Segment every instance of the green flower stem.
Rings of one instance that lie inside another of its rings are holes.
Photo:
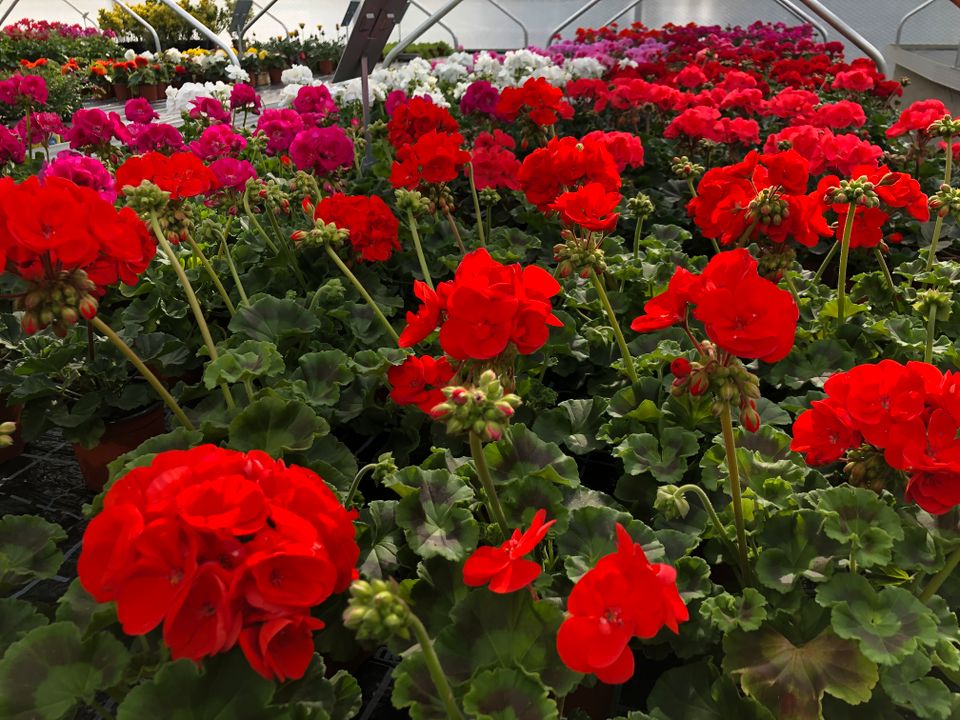
[[[377,463],[372,463],[361,468],[355,476],[349,488],[344,500],[344,507],[349,508],[350,505],[354,496],[358,490],[361,481],[365,474],[378,467]]]
[[[612,327],[623,359],[626,372],[631,382],[635,386],[639,385],[639,380],[632,357],[614,311],[601,281],[592,266],[589,271],[589,276]]]
[[[455,219],[449,211],[445,209],[444,213],[453,234],[459,249],[462,255],[466,255],[466,249],[464,244],[458,227],[456,223]]]
[[[484,226],[481,208],[475,182],[472,162],[466,164],[468,176],[477,224],[476,224],[480,248],[486,246],[484,231]]]
[[[489,203],[485,214],[486,230],[486,236],[492,238],[492,216],[494,207],[493,203]]]
[[[242,284],[232,257],[231,251],[224,238],[221,242],[221,247],[222,253],[226,260],[230,271],[231,276],[236,286],[241,299],[240,304],[246,307],[250,305],[249,299]]]
[[[476,468],[477,474],[484,491],[491,516],[500,526],[504,539],[509,538],[511,532],[501,505],[491,476],[486,461],[480,436],[471,430],[469,437],[472,458]]]
[[[711,520],[721,541],[724,545],[731,557],[739,557],[739,552],[737,548],[729,538],[725,527],[706,493],[700,486],[692,484],[687,484],[677,488],[677,493],[693,493],[698,497]],[[741,578],[741,582],[745,582],[745,578]]]
[[[356,290],[360,293],[383,326],[395,342],[399,342],[399,336],[390,324],[374,300],[356,277],[330,245],[326,243],[325,248],[328,255],[333,261],[348,280],[352,283]],[[311,307],[315,304],[312,299]]]
[[[215,361],[218,357],[217,351],[197,298],[192,286],[174,251],[164,235],[155,212],[150,212],[151,225],[160,245],[177,275],[208,351],[211,361]],[[230,389],[224,382],[220,384],[228,408],[233,409],[235,405]]]
[[[236,315],[236,308],[230,298],[219,276],[201,249],[192,236],[188,235],[187,238],[193,253],[200,261],[202,265],[213,282],[225,304],[231,316]]]
[[[941,586],[960,562],[960,547],[957,547],[948,557],[944,566],[929,582],[920,593],[917,597],[924,603],[928,602]]]
[[[813,279],[813,284],[818,284],[826,268],[839,249],[840,245],[839,243],[834,243],[824,258],[820,266],[816,272]]]
[[[248,401],[252,403],[254,401],[255,391],[252,381],[248,377],[242,381],[242,382]]]
[[[183,410],[177,402],[156,376],[145,364],[135,352],[99,317],[95,316],[89,320],[89,324],[110,340],[113,345],[125,356],[157,393],[163,401],[184,427],[191,431],[195,429]]]
[[[926,266],[927,271],[932,270],[936,258],[936,254],[938,243],[942,228],[944,217],[938,214],[935,224],[930,246],[928,252]],[[946,138],[946,156],[945,163],[944,184],[950,185],[952,177],[952,137]]]
[[[936,320],[939,307],[936,303],[930,303],[926,334],[924,353],[924,362],[928,364],[932,362],[933,350],[933,345],[935,337],[935,332]]]
[[[785,270],[783,274],[783,279],[795,302],[799,309],[800,303],[800,297],[797,289],[788,271]]]
[[[409,227],[420,266],[424,281],[430,287],[431,291],[435,289],[426,259],[423,250],[419,234],[417,221],[412,209],[407,209],[407,218]]]
[[[272,229],[277,237],[278,246],[288,264],[292,269],[305,293],[308,288],[306,280],[299,266],[294,249],[291,245],[291,240],[285,236],[281,230],[275,214],[268,204],[266,207],[266,214]]]
[[[432,642],[425,627],[416,615],[410,611],[408,618],[408,623],[420,646],[429,673],[450,720],[463,720],[463,716],[457,704],[453,691],[441,666]]]
[[[688,187],[692,198],[697,198],[698,195],[692,179],[691,177],[688,177],[687,180]]]
[[[897,293],[895,281],[879,247],[877,245],[874,249],[874,253],[880,267],[884,275],[891,292],[891,296],[896,309],[901,310],[900,296]]]
[[[744,231],[738,239],[736,243],[735,247],[739,248],[746,247],[747,244],[753,232],[756,228],[758,224],[758,221],[753,221]]]
[[[644,219],[639,218],[635,229],[633,247],[633,260],[639,260],[640,243]]]
[[[741,575],[745,582],[750,577],[744,519],[743,513],[738,464],[736,454],[736,446],[732,424],[731,412],[729,403],[724,403],[720,415],[721,427],[724,440],[726,459],[736,530],[738,555]]]
[[[838,330],[842,327],[845,320],[846,279],[851,237],[856,208],[855,202],[849,205],[840,245],[840,262],[837,289],[838,294],[837,315],[837,326]]]
[[[249,188],[247,188],[242,197],[242,203],[246,213],[251,222],[270,250],[275,254],[279,254],[279,250],[267,234],[264,229],[255,216],[251,208],[249,200]]]

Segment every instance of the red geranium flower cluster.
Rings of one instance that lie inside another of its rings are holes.
[[[555,124],[559,118],[568,119],[573,118],[574,110],[563,98],[563,91],[542,78],[530,78],[520,87],[507,87],[501,92],[496,108],[496,113],[507,121],[513,122],[522,114],[535,124],[541,126],[550,126]]]
[[[499,546],[480,546],[467,559],[463,568],[463,579],[465,584],[471,587],[487,586],[491,592],[505,594],[514,592],[528,586],[541,574],[542,568],[539,563],[526,558],[546,536],[550,528],[555,524],[556,520],[546,521],[546,510],[540,509],[536,513],[527,532],[516,528],[511,537]]]
[[[521,164],[512,151],[515,147],[515,142],[512,137],[499,130],[495,130],[491,133],[487,132],[480,133],[475,140],[471,163],[473,168],[475,185],[478,190],[489,188],[505,188],[518,191],[519,185],[517,177]]]
[[[359,549],[354,539],[353,512],[347,512],[321,478],[308,469],[284,464],[259,451],[245,453],[204,445],[190,450],[160,452],[148,467],[136,468],[115,482],[104,499],[104,509],[86,528],[77,570],[83,587],[99,602],[114,601],[124,633],[141,636],[163,623],[163,636],[173,658],[198,659],[230,650],[238,641],[252,668],[268,679],[301,678],[314,652],[312,632],[324,625],[309,613],[333,594],[345,591],[355,576]]]
[[[314,215],[314,219],[328,223],[332,223],[341,229],[349,232],[348,238],[353,248],[363,261],[373,262],[389,260],[394,250],[401,249],[398,238],[399,222],[385,202],[379,196],[353,196],[338,193],[324,198],[317,204]]]
[[[755,145],[759,143],[759,126],[756,120],[739,117],[732,118],[721,116],[720,111],[715,108],[701,105],[684,110],[664,129],[664,137],[670,139],[683,135],[696,140],[704,139],[719,143],[729,144],[738,143],[746,145]]]
[[[618,684],[626,682],[634,674],[634,658],[628,644],[632,638],[652,638],[665,626],[677,634],[679,623],[688,620],[689,615],[676,587],[676,570],[669,565],[649,562],[639,544],[635,543],[619,522],[616,527],[618,550],[601,558],[594,567],[581,577],[572,590],[567,605],[568,616],[559,629],[557,639],[558,654],[566,666],[576,672],[594,674],[603,683]]]
[[[148,181],[170,194],[170,200],[178,200],[205,194],[218,188],[218,183],[214,174],[197,156],[189,152],[175,153],[169,156],[156,152],[149,152],[143,155],[134,156],[126,160],[116,171],[116,186],[122,190],[127,187],[138,187],[144,181]]]
[[[800,415],[794,425],[791,449],[804,454],[808,465],[822,465],[837,461],[853,449],[862,457],[865,444],[882,453],[886,464],[907,474],[906,498],[930,513],[943,514],[960,503],[960,374],[942,371],[928,363],[910,362],[904,365],[890,359],[874,364],[859,365],[851,370],[831,376],[824,385],[825,399],[813,402],[811,408]]]
[[[410,356],[400,366],[393,366],[388,370],[387,378],[391,386],[390,398],[399,405],[415,405],[428,415],[439,404],[443,403],[446,399],[441,389],[447,386],[456,373],[445,357],[438,358]],[[416,281],[428,289],[424,282]]]
[[[724,246],[762,236],[776,243],[783,243],[790,237],[809,248],[816,245],[820,236],[829,236],[831,232],[823,215],[822,192],[807,193],[809,174],[808,162],[794,149],[782,152],[762,155],[755,151],[750,152],[742,162],[729,166],[713,168],[705,173],[699,184],[697,196],[690,201],[688,209],[704,236],[718,240]]]
[[[420,137],[432,131],[443,133],[458,133],[459,125],[448,110],[437,105],[428,99],[419,97],[415,97],[394,107],[392,116],[387,124],[388,138],[391,145],[396,149],[415,143]]]
[[[758,275],[756,261],[745,248],[715,254],[701,274],[697,275],[678,267],[670,281],[667,290],[645,302],[644,314],[634,319],[630,327],[637,332],[650,332],[686,322],[689,306],[693,305],[695,318],[703,323],[707,337],[723,351],[741,358],[755,358],[771,363],[783,359],[793,347],[799,311],[790,293]]]
[[[524,159],[519,172],[518,179],[528,201],[544,212],[564,192],[591,182],[599,183],[606,191],[617,191],[621,186],[621,179],[614,159],[603,143],[588,139],[578,140],[574,137],[552,138],[545,147],[537,149]]]
[[[555,202],[550,205],[550,209],[556,211],[565,224],[578,226],[588,231],[607,232],[615,227],[620,214],[614,212],[623,197],[618,191],[607,192],[600,183],[591,182],[574,191],[566,192],[560,195]]]
[[[605,147],[614,159],[619,173],[623,173],[626,169],[639,167],[644,164],[644,149],[640,137],[626,132],[595,130],[582,137],[585,142],[597,141]]]
[[[528,355],[542,347],[548,339],[549,326],[562,327],[562,322],[552,313],[551,298],[560,292],[560,286],[550,274],[537,266],[503,265],[492,258],[486,250],[481,248],[466,255],[457,269],[454,280],[441,283],[435,293],[425,283],[415,282],[415,294],[423,302],[417,313],[407,313],[407,325],[400,337],[400,347],[411,347],[425,338],[440,324],[439,342],[446,354],[457,360],[475,359],[486,360],[498,356],[512,344],[520,354]]]
[[[897,121],[887,129],[886,136],[890,138],[898,137],[911,132],[916,132],[923,141],[929,138],[928,129],[931,124],[943,118],[949,111],[941,101],[936,99],[928,99],[914,102],[902,111]]]
[[[764,146],[765,153],[774,153],[783,148],[785,144],[796,151],[808,161],[810,174],[817,175],[831,169],[845,176],[850,176],[854,167],[867,164],[875,166],[884,152],[881,148],[851,133],[836,135],[828,128],[805,124],[788,127],[780,132],[768,136]]]
[[[13,272],[28,280],[37,280],[51,272],[58,273],[81,269],[101,289],[120,280],[132,286],[156,254],[156,243],[139,217],[129,208],[117,209],[91,188],[78,185],[68,179],[49,175],[42,181],[33,175],[18,185],[10,178],[0,178],[0,271],[9,259]],[[92,318],[96,311],[94,304],[87,315]]]
[[[414,189],[422,184],[437,184],[452,181],[457,177],[461,169],[470,159],[470,154],[461,147],[464,141],[463,137],[459,132],[449,133],[432,130],[418,137],[415,142],[398,148],[389,179],[394,188]]]
[[[865,178],[874,184],[874,191],[884,205],[890,208],[905,210],[911,217],[923,222],[929,220],[930,214],[927,196],[922,192],[919,182],[906,173],[890,171],[888,167],[882,166],[878,168],[867,165],[854,168],[851,177],[856,178]],[[889,213],[881,207],[869,207],[856,204],[850,242],[850,247],[860,247],[871,248],[876,246],[883,240],[883,227],[890,217]],[[829,207],[838,215],[837,234],[839,238],[845,223],[850,204],[834,204]],[[817,193],[824,195],[829,188],[838,186],[839,177],[830,175],[822,177],[817,188]]]

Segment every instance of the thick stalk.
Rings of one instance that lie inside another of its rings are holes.
[[[640,242],[642,233],[643,219],[639,218],[635,229],[633,247],[633,260],[639,260]]]
[[[900,298],[897,293],[895,281],[879,247],[877,245],[874,249],[874,254],[883,273],[886,281],[891,292],[891,296],[896,309],[900,310]]]
[[[799,309],[800,303],[800,297],[797,289],[788,271],[785,270],[783,274],[783,279],[797,306]]]
[[[816,272],[813,279],[813,284],[818,284],[827,266],[836,254],[840,247],[839,243],[834,243],[824,258],[820,266]]]
[[[418,617],[411,612],[408,617],[409,624],[420,646],[426,666],[450,720],[463,720],[463,716],[458,707],[452,689],[442,668],[438,657],[426,629]]]
[[[395,342],[399,341],[399,336],[390,324],[374,300],[356,277],[330,245],[326,243],[325,248],[328,255],[352,284],[365,300],[380,322]]]
[[[291,244],[292,242],[289,238],[285,237],[281,230],[275,214],[269,205],[266,205],[266,212],[270,225],[277,238],[278,245],[286,261],[293,271],[302,289],[307,293],[308,287],[306,280],[299,266],[294,248]]]
[[[198,258],[217,289],[227,308],[231,316],[236,315],[236,309],[218,275],[210,262],[194,239],[188,235],[187,238],[193,252]]]
[[[709,498],[704,490],[700,486],[692,484],[687,484],[677,488],[677,493],[693,493],[699,498],[710,519],[713,524],[720,539],[729,554],[731,552],[731,558],[740,556],[736,546],[731,541],[727,535],[726,529]],[[741,578],[741,582],[745,582],[745,578]]]
[[[692,178],[688,177],[687,180],[688,187],[692,198],[697,198],[698,195],[692,179]]]
[[[471,430],[469,437],[472,458],[474,462],[479,480],[486,496],[488,509],[492,517],[500,526],[504,539],[510,538],[510,528],[507,522],[485,459],[481,437]]]
[[[480,248],[486,246],[484,231],[484,226],[481,208],[477,191],[475,181],[472,163],[467,163],[467,168],[469,181],[476,219],[476,224]]]
[[[267,234],[262,226],[257,219],[252,210],[249,201],[249,187],[243,194],[242,199],[242,203],[248,217],[265,243],[271,250],[275,254],[279,254],[279,250]]]
[[[946,580],[960,562],[960,546],[951,553],[944,566],[929,582],[920,593],[917,597],[924,603],[928,602]]]
[[[731,411],[729,403],[724,403],[720,416],[721,425],[724,442],[730,489],[736,529],[737,546],[741,576],[745,582],[750,577],[749,570],[745,529],[742,504],[738,464],[736,454],[736,446],[732,424]]]
[[[358,490],[360,483],[365,474],[378,467],[377,463],[372,463],[361,468],[355,476],[344,500],[344,507],[349,508],[354,496]]]
[[[632,357],[616,316],[601,280],[592,267],[589,271],[590,278],[614,332],[619,349],[624,362],[625,370],[629,379],[634,386],[639,385],[639,380]]]
[[[435,289],[426,259],[424,254],[418,229],[417,221],[412,209],[407,209],[407,216],[408,223],[421,270],[425,283],[429,286],[431,290]]]
[[[938,309],[938,305],[934,303],[930,303],[926,334],[924,354],[924,362],[928,364],[932,362],[933,350],[933,345],[935,337],[935,328]]]
[[[464,244],[458,227],[456,223],[455,219],[449,211],[445,209],[444,213],[452,232],[454,235],[458,248],[461,252],[462,256],[466,254],[466,249]]]
[[[163,233],[155,212],[150,212],[150,219],[154,232],[161,247],[177,275],[208,351],[211,361],[215,361],[218,357],[217,350],[204,317],[195,293],[189,280],[175,253]],[[232,409],[236,406],[230,390],[226,383],[220,385],[223,392],[227,407]]]
[[[935,224],[930,246],[928,251],[926,269],[928,271],[932,270],[935,260],[938,243],[942,228],[944,217],[938,214]],[[952,173],[952,137],[946,138],[946,157],[945,164],[944,183],[948,185],[951,183]]]
[[[840,264],[838,273],[837,324],[838,330],[842,327],[845,319],[846,281],[847,268],[849,255],[850,241],[856,208],[854,203],[848,204],[848,210],[840,245]]]
[[[195,429],[193,425],[177,402],[160,381],[133,350],[103,321],[96,316],[89,320],[90,326],[94,327],[110,341],[131,363],[156,392],[171,411],[185,428],[191,431]]]
[[[222,250],[230,271],[231,276],[236,286],[241,299],[240,304],[246,307],[250,305],[249,299],[245,292],[232,257],[232,253],[224,238],[221,242]]]

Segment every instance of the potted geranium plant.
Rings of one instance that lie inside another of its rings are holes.
[[[151,102],[159,100],[159,87],[161,67],[158,63],[152,62],[138,55],[134,61],[135,69],[128,76],[128,82],[133,96],[142,97]]]

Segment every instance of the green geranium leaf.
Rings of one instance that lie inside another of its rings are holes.
[[[339,670],[329,678],[325,676],[326,668],[322,657],[316,653],[302,678],[282,685],[276,692],[272,704],[286,707],[297,720],[348,720],[354,717],[359,710],[362,702],[361,690],[355,678],[344,670]]]
[[[697,454],[700,449],[696,433],[679,427],[666,427],[659,437],[646,433],[629,435],[614,451],[614,455],[622,459],[626,473],[633,476],[650,473],[660,484],[676,484],[680,482],[688,466],[687,458]]]
[[[320,320],[306,309],[296,300],[264,295],[257,298],[248,306],[240,306],[228,325],[230,331],[254,340],[264,341],[280,346],[283,341],[289,338],[308,337],[322,326]]]
[[[70,584],[66,593],[59,598],[56,613],[56,620],[70,622],[76,625],[85,637],[95,632],[102,630],[117,621],[114,603],[98,603],[83,587],[78,579],[74,579]]]
[[[876,592],[867,579],[858,575],[845,574],[836,576],[817,589],[816,599],[821,606],[831,608],[832,627],[839,637],[858,640],[863,654],[875,662],[885,665],[892,665],[916,650],[919,645],[934,646],[938,641],[937,623],[935,614],[911,593],[903,588],[888,587]]]
[[[832,338],[813,342],[801,351],[794,351],[785,359],[774,365],[770,370],[771,381],[796,390],[808,384],[821,388],[829,377],[835,373],[856,364],[857,357],[847,344]],[[832,309],[833,315],[825,316],[836,318],[836,299],[826,303]],[[857,313],[852,308],[844,313],[848,318]],[[866,306],[854,306],[862,311]]]
[[[381,579],[392,577],[398,566],[397,554],[404,541],[403,530],[396,525],[395,516],[397,501],[388,501],[374,500],[361,510],[360,519],[361,525],[365,530],[359,541],[361,552],[359,563],[359,571],[363,577]]]
[[[299,371],[292,376],[296,380],[302,380],[304,384],[304,399],[312,405],[325,406],[335,405],[340,398],[340,388],[349,384],[354,378],[347,355],[341,350],[334,349],[305,354],[299,358]]]
[[[516,669],[500,668],[481,672],[471,680],[468,691],[463,700],[463,707],[467,715],[478,720],[556,720],[558,713],[557,705],[549,696],[548,689],[536,679]]]
[[[825,303],[820,310],[818,316],[821,318],[831,318],[836,319],[838,316],[838,302],[835,297]],[[861,304],[850,302],[848,298],[844,308],[844,316],[848,318],[860,313],[869,312],[870,306],[866,304]]]
[[[707,660],[671,669],[661,674],[649,696],[647,704],[654,718],[693,720],[728,720],[732,718],[739,720],[772,720],[772,715],[754,700],[741,697],[731,679],[720,674]]]
[[[825,692],[853,706],[868,701],[878,680],[877,666],[860,652],[857,643],[837,637],[829,628],[807,643],[796,646],[769,625],[753,632],[732,631],[725,636],[723,646],[725,656],[723,662],[724,671],[739,679],[743,691],[773,711],[779,720],[803,720],[823,718],[821,702]]]
[[[0,603],[0,658],[9,646],[35,628],[48,624],[47,618],[38,612],[34,606],[29,602],[15,598],[1,598]]]
[[[535,433],[546,441],[563,445],[572,452],[579,454],[588,453],[601,447],[605,444],[597,437],[607,404],[606,399],[594,396],[592,399],[578,399],[563,401],[557,407],[537,416],[532,429]]]
[[[735,596],[725,592],[704,600],[700,608],[700,614],[707,619],[719,630],[724,633],[737,629],[748,631],[757,630],[767,618],[766,601],[762,594],[753,588],[745,588],[742,595]]]
[[[486,444],[484,451],[494,482],[498,484],[507,484],[512,481],[532,476],[542,480],[570,487],[579,486],[579,474],[576,461],[565,455],[556,443],[544,442],[537,434],[521,424],[511,425],[500,441]]]
[[[204,384],[207,389],[213,389],[223,383],[230,384],[247,382],[257,379],[281,375],[285,369],[283,358],[273,343],[267,341],[247,340],[235,348],[221,349],[218,358],[207,363],[203,376]]]
[[[564,566],[569,579],[575,582],[592,567],[602,557],[617,550],[616,525],[619,521],[635,540],[641,544],[651,562],[663,561],[664,549],[653,530],[629,514],[608,507],[584,506],[571,511],[568,529],[558,537],[557,545],[559,554],[564,557]]]
[[[53,577],[63,562],[63,555],[57,548],[57,544],[66,538],[66,534],[60,526],[33,515],[5,515],[0,520],[0,591],[18,586],[37,578],[43,579]]]
[[[703,558],[692,556],[681,556],[673,564],[677,572],[677,586],[681,597],[685,603],[705,597],[711,592],[713,585],[710,579],[710,566]]]
[[[449,716],[441,700],[424,661],[422,651],[418,648],[404,654],[402,661],[393,671],[394,686],[391,698],[394,706],[399,709],[408,708],[410,720],[449,720]]]
[[[566,694],[575,686],[581,676],[566,669],[556,652],[556,634],[563,619],[563,612],[558,605],[545,601],[534,602],[528,593],[520,592],[502,595],[481,588],[472,591],[451,611],[452,623],[438,635],[435,644],[443,669],[455,683],[465,682],[483,670],[502,668],[518,669],[539,675],[540,679],[558,695]]]
[[[817,582],[822,582],[831,574],[833,557],[838,550],[835,544],[821,533],[822,518],[814,510],[803,510],[793,513],[776,515],[768,520],[758,534],[758,546],[760,550],[756,568],[757,577],[764,586],[782,593],[790,591],[801,577]]]
[[[889,563],[894,542],[904,539],[904,532],[899,518],[894,510],[871,490],[845,485],[811,493],[810,497],[816,504],[817,509],[824,517],[823,530],[827,536],[850,547],[850,554],[858,565],[865,568]]]
[[[476,546],[479,534],[478,526],[469,509],[460,506],[473,500],[473,490],[459,478],[446,471],[434,471],[423,474],[424,481],[417,491],[405,497],[399,502],[396,512],[396,524],[404,530],[411,549],[423,558],[438,556],[455,561],[463,560]]]
[[[205,659],[202,667],[190,660],[182,659],[165,665],[149,680],[135,687],[118,706],[117,720],[210,720],[214,718],[236,720],[280,720],[290,717],[288,713],[278,708],[267,707],[274,693],[275,685],[252,671],[239,649],[226,654]]]
[[[149,465],[158,453],[170,450],[186,450],[203,443],[203,434],[197,430],[188,430],[183,427],[178,427],[170,432],[150,438],[133,450],[118,457],[109,464],[110,479],[115,479],[125,474],[134,468]]]
[[[57,720],[63,717],[79,702],[90,702],[98,691],[111,687],[119,682],[128,661],[128,653],[121,643],[111,635],[102,632],[83,641],[78,627],[69,622],[59,622],[35,628],[9,647],[0,662],[0,717],[16,720]]]
[[[778,487],[777,479],[785,480],[795,487],[802,487],[809,470],[801,456],[789,450],[791,439],[788,434],[770,425],[762,425],[756,433],[748,433],[738,426],[734,432],[737,445],[736,455],[741,479],[763,500],[778,507],[785,506],[783,497]],[[726,455],[722,437],[718,435],[700,461],[701,473],[700,482],[710,490],[728,483],[727,476]],[[795,505],[795,501],[791,497],[790,502]]]
[[[357,460],[347,446],[331,434],[314,437],[313,444],[305,452],[289,454],[284,457],[291,462],[309,468],[321,476],[327,483],[341,492],[345,493],[350,486],[356,475],[358,470]]]
[[[909,710],[922,720],[946,720],[950,718],[955,704],[954,696],[946,685],[939,679],[927,676],[932,667],[929,659],[920,653],[914,653],[892,666],[884,668],[881,674],[881,686],[894,703]]]
[[[304,451],[310,448],[316,435],[325,433],[327,429],[326,423],[307,405],[298,401],[289,401],[276,397],[263,397],[247,405],[230,424],[229,441],[231,448],[246,451],[260,449],[277,459],[287,452]]]

